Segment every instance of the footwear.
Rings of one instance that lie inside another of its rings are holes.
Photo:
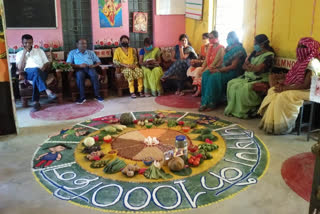
[[[177,95],[180,96],[184,96],[185,95],[184,92],[181,92]]]
[[[57,99],[57,95],[53,93],[49,95],[48,94],[48,98],[49,102],[53,101]]]
[[[36,103],[35,103],[31,111],[31,112],[35,112],[40,111],[41,107],[40,103],[38,102]]]
[[[203,105],[204,106],[199,106],[201,107],[197,110],[200,112],[202,112],[206,110],[207,108],[207,106]]]
[[[81,98],[77,100],[76,103],[77,104],[82,104],[86,102],[86,99],[85,98]]]
[[[145,97],[151,97],[151,94],[149,93],[145,93]]]
[[[145,97],[145,94],[141,92],[139,94],[140,97]]]
[[[134,93],[132,93],[131,96],[132,99],[135,99],[136,98],[136,94]]]
[[[95,99],[99,102],[103,102],[105,100],[100,96],[96,96]]]
[[[192,95],[194,97],[199,97],[201,92],[200,91],[196,91],[197,92]]]

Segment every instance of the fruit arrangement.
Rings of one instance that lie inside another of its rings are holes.
[[[133,124],[133,120],[134,121],[132,114],[131,116],[131,113],[123,113],[120,117],[120,124],[125,125],[129,125]]]
[[[200,165],[202,156],[201,154],[197,154],[196,156],[192,156],[188,159],[188,163],[191,167],[192,166],[196,167]]]
[[[101,151],[95,151],[91,153],[87,155],[86,154],[86,158],[90,161],[97,161],[101,159],[104,155],[105,154]]]
[[[128,164],[126,167],[121,170],[121,172],[125,175],[129,177],[133,177],[134,176],[139,172],[140,168],[140,167],[136,165]]]
[[[112,141],[112,137],[109,135],[103,137],[103,141],[106,143],[110,143]]]
[[[101,149],[100,145],[92,145],[94,146],[86,147],[86,145],[82,151],[82,153],[89,154],[91,154],[93,152],[100,151]]]

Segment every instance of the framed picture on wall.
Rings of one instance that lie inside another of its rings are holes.
[[[147,33],[148,21],[148,13],[140,12],[134,12],[133,15],[133,32],[138,33]]]
[[[99,10],[99,15],[100,27],[103,28],[120,27],[123,25],[122,22],[122,5],[121,0],[98,0]]]

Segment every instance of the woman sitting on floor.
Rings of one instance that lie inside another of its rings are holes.
[[[120,70],[123,74],[129,85],[129,90],[131,94],[131,98],[136,98],[134,83],[134,79],[138,81],[138,90],[140,97],[144,97],[143,88],[143,71],[140,67],[139,69],[136,51],[134,48],[129,47],[129,37],[125,35],[121,36],[120,41],[121,47],[119,47],[115,50],[113,58],[113,62],[116,66],[120,66]]]
[[[199,59],[197,59],[191,60],[191,65],[188,70],[186,75],[192,77],[193,81],[193,85],[195,86],[195,94],[192,96],[199,96],[201,92],[201,76],[203,71],[202,69],[202,65],[204,62],[210,45],[209,38],[209,33],[204,33],[202,36],[202,41],[203,45],[201,46],[201,50],[200,54]]]
[[[164,74],[161,79],[161,81],[165,82],[168,78],[174,77],[177,87],[176,95],[182,96],[185,94],[182,92],[184,85],[184,84],[187,79],[187,74],[186,76],[187,71],[190,66],[190,61],[193,59],[197,59],[197,55],[194,49],[192,48],[187,35],[186,34],[182,34],[179,38],[179,45],[176,45],[174,55],[173,53],[174,58],[173,60],[174,62],[170,67]]]
[[[162,88],[160,80],[163,74],[162,68],[160,66],[161,61],[160,56],[160,49],[152,46],[152,42],[150,38],[146,38],[144,41],[144,48],[140,50],[139,57],[139,62],[142,67],[144,74],[144,87],[145,95],[146,97],[155,96],[160,96],[162,93]]]
[[[247,118],[251,117],[256,116],[257,111],[262,101],[262,97],[255,92],[252,88],[254,84],[264,82],[268,82],[269,72],[273,65],[274,59],[275,54],[273,48],[269,45],[269,41],[267,36],[263,34],[255,36],[255,43],[253,52],[248,58],[243,65],[243,69],[246,70],[245,74],[239,77],[228,82],[227,89],[227,96],[228,104],[225,110],[225,114],[229,116],[231,115],[240,118]]]
[[[263,101],[258,113],[264,116],[263,117],[259,126],[262,129],[267,133],[274,134],[283,134],[290,133],[295,126],[295,122],[298,116],[300,108],[303,104],[304,100],[309,100],[311,79],[312,73],[320,74],[320,62],[316,58],[320,56],[319,50],[320,44],[312,38],[302,38],[299,42],[296,52],[297,56],[297,61],[291,69],[286,75],[285,80],[278,83],[270,82],[270,86],[273,87],[269,89],[268,94]]]
[[[228,81],[241,75],[243,71],[242,66],[247,56],[245,50],[239,40],[235,32],[230,32],[227,37],[227,41],[228,45],[225,51],[225,55],[223,57],[223,62],[222,67],[212,67],[204,72],[202,76],[202,81],[203,89],[201,98],[201,106],[198,111],[209,111],[213,109],[217,104],[225,99],[225,94]],[[211,49],[208,53],[210,54]]]

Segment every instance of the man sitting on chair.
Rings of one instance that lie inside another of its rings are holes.
[[[77,104],[82,104],[86,102],[85,93],[85,80],[86,76],[89,76],[94,90],[95,99],[99,101],[99,102],[103,102],[103,98],[99,94],[99,90],[100,86],[97,73],[95,68],[99,66],[101,63],[100,59],[96,55],[93,51],[87,49],[87,43],[86,39],[79,39],[77,42],[77,49],[72,50],[69,54],[67,59],[67,63],[70,63],[72,67],[76,70],[76,77],[77,85],[79,89],[80,95],[79,99],[77,100]]]
[[[39,111],[41,107],[39,102],[40,96],[40,92],[45,91],[47,93],[49,100],[55,100],[57,97],[51,90],[47,88],[46,84],[47,74],[46,70],[49,68],[50,64],[43,50],[37,48],[33,48],[33,38],[30,34],[26,34],[22,36],[22,42],[24,49],[20,51],[16,54],[16,61],[17,67],[19,71],[19,79],[21,80],[25,79],[32,81],[33,88],[32,101],[35,102],[32,112]]]

